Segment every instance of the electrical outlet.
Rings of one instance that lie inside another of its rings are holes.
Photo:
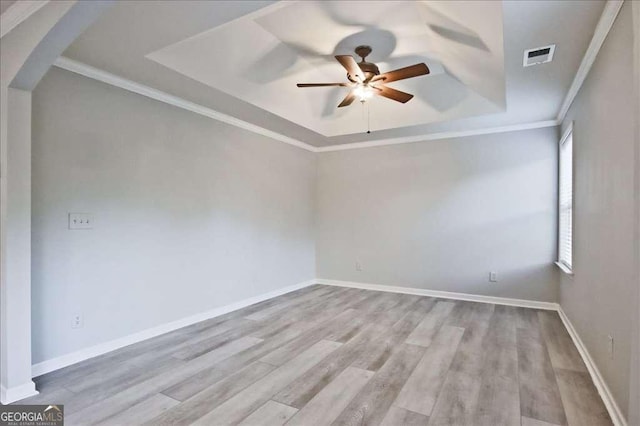
[[[362,266],[360,262],[356,261],[355,264],[355,270],[358,271],[362,271]]]
[[[489,281],[492,282],[497,282],[497,273],[495,271],[491,271],[489,274]]]
[[[68,220],[69,218],[69,230],[80,230],[93,229],[94,224],[93,215],[89,213],[69,213]]]
[[[609,335],[607,336],[608,340],[608,346],[609,358],[612,359],[614,358],[614,340],[613,336]]]
[[[84,327],[83,326],[83,319],[82,314],[81,314],[78,313],[73,315],[72,320],[71,328],[75,329]]]

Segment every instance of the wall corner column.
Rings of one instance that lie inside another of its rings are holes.
[[[0,349],[0,401],[5,404],[37,394],[31,374],[31,92],[3,86],[2,93],[2,155],[0,191],[1,196],[2,222],[0,229],[2,236],[2,255],[0,297],[0,326],[2,331]]]

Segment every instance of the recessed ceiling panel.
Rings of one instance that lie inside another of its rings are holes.
[[[152,52],[146,57],[175,71],[326,136],[346,135],[366,131],[369,115],[372,130],[392,129],[505,111],[505,83],[503,41],[502,3],[493,1],[448,2],[303,1],[280,3]],[[349,89],[340,87],[328,88],[297,88],[295,83],[346,82],[346,72],[332,56],[352,53],[359,44],[371,45],[373,51],[366,60],[376,63],[382,72],[422,62],[429,66],[432,74],[388,84],[393,87],[416,95],[409,103],[402,104],[376,96],[363,106],[356,102],[348,108],[336,108]]]

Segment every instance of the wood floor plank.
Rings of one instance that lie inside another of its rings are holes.
[[[118,412],[129,407],[170,386],[229,357],[259,343],[259,339],[246,337],[238,340],[181,365],[180,366],[148,379],[107,397],[93,400],[91,404],[83,404],[84,408],[65,418],[70,422],[97,423]]]
[[[325,339],[345,343],[356,335],[370,323],[370,316],[363,314],[361,315],[357,315],[349,321],[344,324],[344,327],[339,328],[332,331],[325,336]],[[362,289],[361,292],[363,293],[355,295],[356,299],[345,305],[343,310],[354,310],[353,306],[357,304],[359,300],[362,300],[370,295]]]
[[[296,408],[301,408],[306,404],[331,382],[345,369],[362,354],[366,353],[374,342],[388,330],[392,325],[386,318],[379,321],[373,321],[374,315],[364,317],[371,320],[365,328],[350,340],[307,372],[291,383],[278,393],[273,399]]]
[[[298,410],[292,407],[273,401],[269,401],[256,410],[239,424],[239,426],[261,426],[265,425],[274,426],[281,426],[288,422],[290,418],[294,416]]]
[[[395,322],[391,328],[375,341],[370,344],[368,350],[360,354],[356,360],[352,363],[354,367],[372,371],[376,371],[382,367],[414,330],[434,304],[433,300],[418,300],[402,310],[407,311],[399,320]]]
[[[165,364],[149,366],[150,368],[138,367],[138,370],[132,369],[128,375],[123,375],[120,377],[113,377],[75,394],[75,397],[69,400],[65,404],[65,419],[73,418],[73,414],[95,404],[99,404],[103,401],[108,400],[112,397],[137,386],[147,381],[184,367],[186,362],[178,360],[171,360]],[[131,404],[126,404],[125,409],[150,396],[151,395],[144,395]]]
[[[343,327],[344,322],[349,320],[358,314],[353,310],[347,310],[338,316],[330,319],[276,350],[261,358],[261,361],[269,363],[278,366],[282,365],[312,345],[337,329]]]
[[[367,303],[359,308],[357,308],[365,312],[383,312],[387,311],[397,305],[400,301],[397,294],[386,292],[378,292],[379,294],[377,298]]]
[[[491,316],[485,336],[482,342],[482,353],[478,355],[482,358],[482,369],[481,374],[483,378],[492,377],[500,377],[509,378],[517,382],[518,378],[518,360],[516,330],[517,314],[514,308],[509,306],[496,306],[493,315]]]
[[[445,324],[464,327],[464,334],[458,346],[458,350],[450,367],[451,371],[473,375],[482,374],[489,362],[488,357],[494,356],[495,344],[503,333],[501,329],[491,330],[491,321],[496,322],[496,318],[501,318],[499,310],[496,315],[497,306],[470,302],[457,303]],[[503,359],[499,354],[495,354],[499,361]]]
[[[383,292],[375,291],[367,291],[367,295],[365,297],[351,305],[351,308],[361,311],[366,311],[370,310],[373,304],[377,303],[384,294]]]
[[[213,327],[202,329],[201,333],[189,336],[186,340],[182,339],[171,341],[161,346],[140,354],[133,351],[128,359],[112,364],[109,369],[100,368],[92,372],[85,371],[82,375],[75,374],[60,382],[60,384],[76,393],[80,393],[97,390],[96,388],[103,389],[105,393],[111,387],[115,390],[124,388],[147,378],[155,374],[160,374],[163,370],[180,364],[180,362],[169,358],[172,353],[183,345],[208,339],[212,336],[217,336],[251,321],[240,318],[229,320]]]
[[[287,424],[287,426],[330,425],[346,407],[355,396],[366,384],[374,374],[373,372],[352,367],[348,367],[327,386],[304,406]]]
[[[556,425],[546,422],[526,417],[522,416],[524,417],[521,417],[521,426],[559,426],[561,425]]]
[[[293,324],[297,327],[304,324],[309,324],[316,325],[329,320],[336,316],[340,315],[349,310],[349,300],[347,295],[350,294],[349,289],[339,289],[330,295],[319,300],[311,300],[284,312],[279,312],[273,315],[269,318],[269,322],[274,326],[289,324]]]
[[[105,390],[112,388],[120,388],[129,386],[150,377],[183,364],[183,361],[168,357],[157,359],[153,354],[149,354],[150,356],[140,359],[136,358],[127,362],[121,363],[109,369],[102,369],[66,384],[63,386],[75,393],[81,393],[90,391]],[[143,364],[145,369],[140,369]]]
[[[380,426],[428,426],[429,417],[392,405]]]
[[[311,368],[326,356],[341,345],[336,342],[321,340],[302,353],[229,399],[195,422],[194,425],[206,425],[215,424],[219,426],[238,423],[256,409],[267,401],[285,386]]]
[[[529,308],[518,307],[516,310],[516,328],[529,329],[539,329],[538,310]]]
[[[452,371],[448,373],[445,381],[442,387],[429,419],[429,426],[471,425],[478,420],[472,417],[476,411],[481,384],[480,380],[477,376]]]
[[[198,357],[206,353],[216,349],[230,342],[249,335],[257,330],[265,327],[265,324],[253,321],[249,321],[244,324],[222,333],[186,346],[172,355],[176,358],[187,361]]]
[[[253,320],[262,321],[267,319],[277,313],[281,312],[286,309],[290,309],[303,303],[310,301],[317,301],[319,298],[336,293],[340,289],[328,287],[321,288],[314,292],[302,296],[298,298],[279,303],[258,311],[246,316],[246,318]]]
[[[538,316],[542,333],[550,356],[551,362],[554,368],[558,368],[582,372],[588,371],[579,353],[566,329],[563,324],[557,312],[553,311],[539,311]]]
[[[36,384],[54,384],[63,386],[74,381],[78,381],[92,373],[102,370],[106,363],[113,367],[123,362],[127,362],[133,358],[152,352],[156,353],[165,351],[169,348],[173,348],[192,338],[199,338],[203,334],[220,327],[226,327],[226,322],[231,321],[230,319],[223,320],[219,317],[186,327],[110,352],[36,378]]]
[[[329,290],[317,297],[306,297],[289,306],[284,310],[279,310],[271,313],[268,319],[273,320],[284,317],[289,317],[292,312],[303,312],[319,307],[336,306],[334,305],[343,306],[348,300],[348,295],[352,294],[353,289],[327,286]]]
[[[425,415],[430,416],[437,399],[458,346],[464,332],[463,328],[448,326],[442,326],[413,372],[404,385],[393,405]]]
[[[330,340],[342,343],[346,343],[361,332],[367,325],[364,317],[359,316],[346,324],[341,328],[334,330],[328,334],[325,338],[326,340]]]
[[[184,374],[179,381],[173,381],[167,386],[161,390],[166,394],[176,399],[183,401],[196,394],[222,378],[234,373],[249,365],[270,352],[302,334],[301,330],[289,328],[268,340],[258,343],[236,353],[229,357],[200,369],[195,369],[189,374]]]
[[[41,405],[45,404],[50,405],[66,405],[66,403],[75,399],[76,394],[62,387],[55,387],[47,389],[46,391],[40,391],[40,393],[31,397],[19,401],[20,404],[33,405]]]
[[[562,369],[555,369],[556,376],[567,418],[568,426],[610,426],[613,424],[607,410],[598,393],[591,379],[589,373]]]
[[[487,322],[493,314],[496,305],[492,304],[475,302],[461,301],[456,301],[455,306],[447,318],[445,322],[446,325],[454,326],[464,328],[468,328],[478,322]]]
[[[518,425],[521,416],[520,411],[519,384],[517,378],[513,378],[496,375],[482,377],[480,390],[476,410],[473,417],[473,422],[480,425],[505,426]]]
[[[408,337],[406,343],[427,347],[430,345],[433,338],[439,330],[446,318],[451,313],[456,303],[439,301],[427,313],[422,321]]]
[[[164,412],[178,404],[180,402],[162,394],[156,394],[151,397],[123,411],[116,415],[111,417],[104,421],[99,423],[100,426],[120,426],[134,423],[137,424],[141,424],[155,417],[160,413]]]
[[[210,386],[229,376],[229,372],[216,368],[208,368],[193,375],[180,382],[173,385],[162,391],[162,393],[178,401],[184,401],[186,400]]]
[[[212,383],[207,381],[206,376],[210,376],[215,381],[219,380],[220,373],[233,374],[271,352],[294,340],[304,332],[296,328],[290,328],[267,340],[259,343],[237,353],[223,360],[202,369],[195,369],[192,373],[183,375],[180,380],[173,380],[163,389],[172,388],[171,395],[181,400],[186,399],[196,394],[204,389]]]
[[[404,344],[369,381],[332,424],[336,426],[375,425],[381,423],[403,385],[412,372],[425,351],[424,347],[413,345]]]
[[[314,285],[293,292],[270,299],[265,300],[241,309],[232,313],[232,317],[246,317],[272,306],[278,305],[290,300],[302,298],[311,293],[321,296],[330,292],[332,290],[326,286],[318,285]]]
[[[178,424],[189,424],[204,416],[216,407],[273,371],[276,367],[260,362],[255,362],[204,389],[178,405],[148,422],[148,426],[166,426]]]
[[[543,337],[537,329],[525,329],[517,328],[517,335],[518,367],[519,375],[521,416],[560,425],[566,425],[566,418],[555,376]]]

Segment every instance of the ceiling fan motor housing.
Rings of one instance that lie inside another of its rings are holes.
[[[369,81],[372,77],[380,74],[378,67],[373,63],[362,61],[357,64],[362,71],[365,75],[365,79]],[[353,82],[360,82],[356,77],[349,74],[347,74],[348,79]]]
[[[367,81],[371,79],[372,77],[380,74],[378,67],[374,63],[366,62],[365,59],[371,52],[372,50],[370,46],[363,45],[355,48],[355,53],[362,58],[362,61],[358,63],[359,67],[365,75],[365,80]],[[360,81],[349,74],[346,75],[350,81],[358,83]]]

